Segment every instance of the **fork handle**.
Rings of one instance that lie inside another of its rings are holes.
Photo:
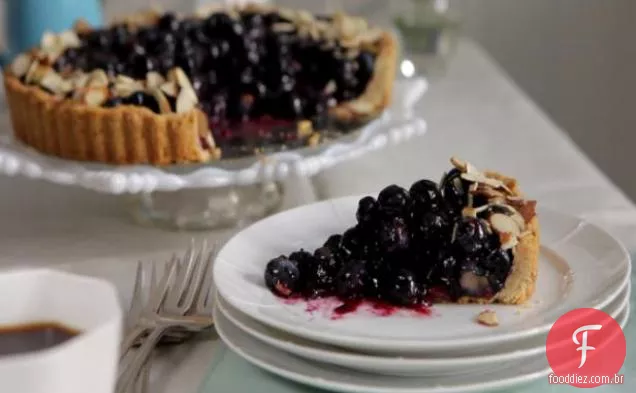
[[[133,359],[126,369],[122,373],[118,380],[116,393],[126,393],[134,380],[139,374],[143,366],[146,362],[159,341],[169,328],[174,327],[175,326],[163,325],[152,330],[152,333],[148,336],[135,354]]]

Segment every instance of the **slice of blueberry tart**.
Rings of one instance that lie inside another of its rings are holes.
[[[15,136],[24,143],[44,153],[68,159],[119,164],[154,164],[193,163],[259,154],[319,144],[377,116],[389,105],[395,74],[397,47],[395,38],[388,32],[371,26],[363,19],[339,13],[326,16],[263,5],[214,8],[185,18],[171,13],[148,12],[132,15],[105,28],[94,28],[80,22],[71,30],[57,34],[45,33],[38,47],[18,56],[3,74]]]
[[[356,215],[358,223],[341,234],[333,234],[323,245],[312,253],[302,250],[275,258],[267,264],[264,276],[266,286],[275,294],[282,297],[316,298],[336,296],[346,302],[361,300],[380,301],[395,306],[412,307],[441,302],[523,304],[533,295],[537,278],[539,247],[539,224],[535,210],[536,202],[523,197],[515,179],[490,171],[480,171],[467,162],[452,158],[453,169],[446,173],[440,183],[425,179],[416,182],[407,190],[394,184],[383,189],[376,198],[369,196],[360,199]]]

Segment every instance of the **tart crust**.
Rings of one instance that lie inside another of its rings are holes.
[[[46,92],[36,85],[26,85],[7,70],[3,71],[5,89],[15,136],[23,143],[43,153],[70,160],[99,162],[113,164],[141,164],[164,165],[213,161],[221,158],[222,152],[213,144],[205,113],[196,108],[183,113],[157,114],[143,107],[122,105],[114,108],[105,108],[90,106],[80,102],[62,99]],[[391,102],[396,69],[398,45],[394,36],[388,32],[383,32],[377,42],[377,58],[372,77],[362,95],[353,100],[341,103],[330,111],[330,115],[338,122],[349,125],[357,124],[378,116]]]
[[[514,304],[523,304],[532,296],[535,290],[538,271],[538,263],[540,247],[540,232],[538,219],[535,213],[526,223],[526,233],[520,238],[518,243],[513,249],[513,259],[511,271],[502,289],[493,296],[489,298],[464,296],[458,299],[457,303],[465,304],[470,303],[475,303],[484,304],[491,303]],[[512,192],[514,196],[522,197],[522,194],[515,179],[493,171],[485,171],[484,173],[487,177],[501,180]]]

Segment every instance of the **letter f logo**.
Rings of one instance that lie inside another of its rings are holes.
[[[588,333],[589,330],[597,330],[597,331],[602,329],[602,325],[587,325],[579,328],[575,330],[572,336],[572,341],[577,345],[581,345],[577,349],[577,351],[581,351],[581,362],[578,368],[580,368],[585,364],[586,360],[586,355],[588,350],[595,350],[595,348],[587,345]],[[578,342],[577,335],[582,332],[582,342]]]

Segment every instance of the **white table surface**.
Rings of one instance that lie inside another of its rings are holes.
[[[493,168],[518,178],[525,193],[543,205],[584,217],[604,227],[616,236],[632,251],[636,251],[636,208],[583,154],[573,143],[493,62],[481,49],[471,42],[462,41],[445,77],[432,81],[430,91],[418,107],[429,124],[429,134],[398,147],[369,155],[354,162],[345,163],[322,174],[315,179],[321,198],[378,191],[384,185],[395,183],[407,186],[416,179],[424,177],[438,178],[449,166],[448,157],[456,155],[470,161],[480,168]],[[0,177],[0,266],[31,265],[56,265],[99,261],[102,265],[156,258],[165,259],[172,251],[182,248],[192,233],[177,233],[141,227],[129,222],[123,207],[123,197],[116,197],[19,178]],[[197,390],[213,356],[203,347],[198,349],[197,360],[179,362],[172,365],[174,372],[165,378],[161,391],[179,393],[193,393]],[[314,200],[316,196],[298,188],[285,204],[291,206]],[[195,238],[212,237],[221,243],[233,234],[231,230],[194,234]],[[0,124],[5,132],[8,126],[5,117]]]

